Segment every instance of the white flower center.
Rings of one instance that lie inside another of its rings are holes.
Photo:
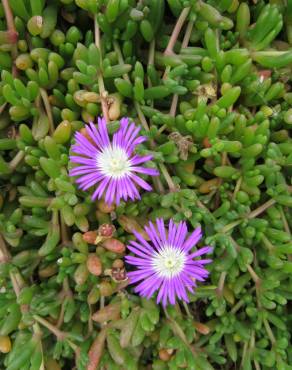
[[[162,277],[171,278],[179,274],[183,270],[186,260],[186,256],[184,252],[179,249],[174,248],[167,245],[162,248],[160,252],[155,252],[155,253],[152,259],[152,266],[155,271]]]
[[[130,172],[131,166],[130,160],[129,162],[128,156],[124,149],[119,147],[115,147],[107,146],[102,152],[98,154],[96,159],[97,165],[102,172],[107,176],[114,178],[119,178],[123,177]]]

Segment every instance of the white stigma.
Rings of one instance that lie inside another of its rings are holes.
[[[152,266],[155,271],[162,277],[171,278],[179,274],[183,270],[186,260],[186,256],[184,252],[171,246],[165,245],[160,251],[155,253],[152,259]]]
[[[131,164],[128,158],[128,156],[124,149],[119,147],[115,147],[107,146],[102,152],[98,154],[96,159],[98,168],[107,176],[111,177],[115,179],[121,178],[130,173],[131,168]]]

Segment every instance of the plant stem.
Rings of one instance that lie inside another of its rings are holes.
[[[11,257],[11,256],[7,248],[5,241],[0,233],[0,264],[2,263],[6,263],[10,261]]]
[[[193,319],[193,316],[190,311],[188,305],[185,301],[183,301],[183,305],[188,317]]]
[[[43,318],[38,315],[33,315],[33,318],[38,322],[44,326],[54,334],[57,338],[57,339],[61,341],[65,339],[67,335],[68,334],[60,330],[54,325],[50,323],[50,322]]]
[[[17,32],[15,27],[13,15],[12,11],[9,4],[9,0],[2,0],[2,3],[4,10],[7,26],[9,31],[12,31]]]
[[[231,310],[230,313],[234,314],[244,305],[244,301],[243,300],[239,300],[236,304]]]
[[[63,299],[61,306],[61,308],[58,320],[56,326],[58,328],[60,328],[61,327],[63,323],[65,310],[65,306],[67,302],[66,303],[66,299]]]
[[[167,311],[166,307],[163,306],[163,310],[167,319],[170,319],[170,317]]]
[[[51,107],[47,93],[45,89],[41,88],[40,87],[40,92],[45,108],[46,112],[49,122],[49,132],[51,135],[53,134],[55,129],[54,126],[53,116],[52,114]]]
[[[268,250],[270,252],[274,250],[275,248],[275,247],[265,235],[262,235],[262,239],[261,239],[264,245]]]
[[[153,39],[150,43],[149,49],[148,60],[148,65],[154,65],[155,46],[155,39]],[[147,82],[149,87],[153,86],[152,85],[151,81],[149,77],[147,77]]]
[[[113,44],[115,52],[117,53],[119,64],[124,64],[124,60],[118,43],[116,42],[118,41],[113,41]],[[130,82],[130,79],[127,73],[126,72],[123,76],[123,77],[126,81]]]
[[[189,13],[190,9],[190,7],[187,7],[183,9],[177,21],[170,38],[168,43],[167,47],[164,52],[165,55],[172,55],[174,46],[180,33],[184,23]]]
[[[139,118],[143,127],[146,131],[149,131],[149,127],[145,117],[142,111],[138,102],[136,101],[134,102],[135,108],[136,110]]]
[[[22,289],[25,285],[22,277],[18,271],[15,271],[15,273],[12,269],[9,274],[10,278],[16,297],[18,297],[19,296]],[[29,308],[30,307],[26,304],[23,304],[19,307],[21,308],[21,312],[24,313],[28,312]]]
[[[237,220],[235,221],[234,221],[228,224],[222,228],[220,232],[224,234],[225,233],[226,233],[231,230],[236,226],[242,223],[244,221],[242,220]]]
[[[2,4],[4,9],[5,16],[8,30],[9,31],[13,33],[18,34],[14,23],[14,19],[12,11],[9,4],[9,0],[2,0]],[[14,63],[15,60],[17,56],[17,45],[15,44],[13,44],[11,50],[11,52],[13,60],[12,73],[14,77],[17,77],[18,73],[18,71]]]
[[[232,197],[233,201],[234,200],[237,193],[240,189],[242,181],[242,177],[238,178],[238,179],[236,183],[235,187]]]
[[[273,346],[276,342],[276,340],[269,324],[269,323],[265,317],[263,320],[263,321],[266,331],[269,337],[272,344]]]
[[[283,207],[278,208],[280,209],[281,216],[284,228],[286,232],[290,235],[291,235],[291,233],[289,225],[287,219],[283,210]]]
[[[243,299],[240,299],[236,304],[231,310],[230,313],[235,314],[245,303]],[[253,293],[256,289],[256,287],[252,287],[249,292],[249,293]]]
[[[252,278],[256,285],[260,285],[258,284],[262,281],[261,280],[254,270],[253,269],[248,263],[246,266]]]
[[[159,167],[165,179],[170,191],[173,192],[177,191],[178,190],[178,186],[174,184],[174,183],[166,167],[163,163],[159,163]]]
[[[194,22],[189,20],[186,30],[182,43],[181,48],[186,48],[189,42]],[[176,111],[178,102],[178,95],[176,94],[174,94],[172,100],[171,106],[170,109],[169,114],[174,117],[176,115]]]
[[[250,219],[257,217],[260,214],[262,213],[268,208],[274,205],[277,202],[273,199],[270,199],[270,200],[266,202],[256,209],[254,210],[246,216],[249,220]]]
[[[62,244],[65,245],[69,243],[70,241],[68,232],[68,228],[64,221],[64,219],[61,214],[60,218],[60,222],[61,234]]]
[[[175,117],[176,113],[177,106],[178,100],[178,95],[176,94],[174,94],[172,100],[170,109],[169,114],[174,117]]]
[[[224,285],[227,274],[227,272],[226,271],[222,271],[220,276],[217,290],[217,294],[220,298],[221,297],[223,293]]]
[[[99,92],[101,100],[101,106],[103,114],[104,119],[108,122],[109,122],[109,116],[107,100],[108,93],[105,88],[104,83],[103,77],[100,71],[98,71],[97,78],[98,78],[98,82]],[[95,15],[94,18],[94,28],[95,40],[95,44],[99,50],[101,56],[100,37],[100,31],[97,19],[97,15]]]
[[[23,159],[25,155],[25,152],[21,150],[20,150],[15,156],[9,163],[9,168],[12,170],[10,171],[14,171],[18,165]]]

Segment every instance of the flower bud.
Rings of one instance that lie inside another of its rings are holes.
[[[110,224],[103,224],[99,227],[98,231],[98,235],[102,236],[103,237],[112,237],[115,231],[116,230],[114,225]]]
[[[164,348],[159,350],[159,357],[162,361],[166,362],[170,360],[172,356],[173,350],[174,349],[164,349]]]
[[[114,261],[112,265],[112,268],[118,268],[120,269],[124,267],[124,263],[123,260],[119,259],[118,259],[114,260]]]
[[[82,238],[85,242],[90,244],[94,244],[98,235],[97,231],[89,231],[85,232],[82,236]]]
[[[210,333],[210,328],[206,325],[202,323],[198,322],[194,322],[194,326],[197,331],[201,334],[206,335]]]
[[[125,248],[126,249],[124,244],[118,240],[113,238],[109,238],[111,239],[105,239],[107,240],[103,241],[102,246],[108,250],[109,251],[120,254],[125,252]]]
[[[101,275],[102,271],[102,265],[100,260],[99,257],[92,253],[93,254],[89,254],[87,260],[86,265],[87,263],[87,267],[90,273],[96,276],[97,276]]]

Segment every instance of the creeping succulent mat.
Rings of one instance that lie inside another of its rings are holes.
[[[292,370],[292,241],[291,237],[292,113],[292,0],[0,0],[0,370],[21,370]]]

